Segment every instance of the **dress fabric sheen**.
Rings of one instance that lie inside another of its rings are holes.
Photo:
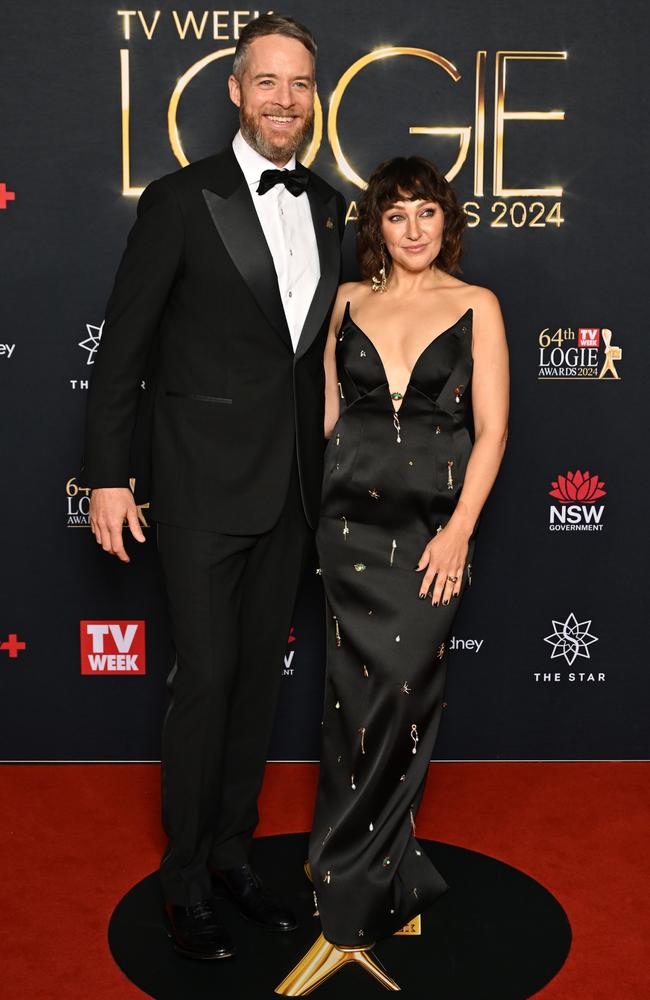
[[[436,608],[418,597],[421,575],[414,570],[427,542],[448,520],[456,507],[473,441],[470,386],[472,371],[472,310],[431,341],[416,362],[399,410],[395,411],[382,361],[372,342],[351,317],[347,303],[335,348],[342,412],[326,448],[321,517],[316,537],[328,613],[327,671],[320,779],[309,856],[324,936],[335,945],[361,945],[390,936],[424,910],[448,887],[415,839],[415,821],[440,721],[446,670],[446,647],[460,598]],[[472,536],[460,593],[470,583],[474,541]]]

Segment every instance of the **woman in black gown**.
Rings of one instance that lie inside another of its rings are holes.
[[[359,214],[359,255],[364,281],[341,286],[334,309],[325,360],[327,381],[326,450],[321,522],[316,536],[329,616],[327,675],[320,780],[309,858],[323,935],[279,991],[292,996],[308,992],[346,961],[359,960],[389,988],[396,988],[367,954],[369,945],[396,932],[448,888],[415,839],[415,821],[440,720],[447,659],[446,646],[461,595],[471,579],[476,522],[499,469],[506,438],[508,396],[507,351],[499,304],[492,293],[452,277],[460,256],[464,214],[446,180],[429,161],[414,157],[386,161],[372,175]]]

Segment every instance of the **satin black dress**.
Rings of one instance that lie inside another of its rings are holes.
[[[446,672],[446,646],[460,598],[436,608],[418,597],[422,574],[414,572],[425,545],[444,526],[455,509],[473,442],[470,386],[472,371],[472,310],[429,343],[416,362],[399,410],[395,411],[382,361],[372,342],[351,317],[348,302],[335,346],[342,412],[326,448],[322,510],[316,539],[328,610],[328,651],[320,780],[309,852],[317,904],[325,938],[338,946],[364,945],[391,935],[424,910],[448,887],[415,839],[415,821],[440,720]],[[471,580],[472,537],[460,593]]]

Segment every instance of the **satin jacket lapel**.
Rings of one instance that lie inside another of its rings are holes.
[[[226,175],[215,186],[219,190],[201,189],[213,222],[226,249],[263,313],[275,328],[288,347],[294,351],[281,299],[273,260],[255,209],[252,198],[233,153],[230,161],[224,157]]]
[[[296,350],[296,359],[303,355],[312,344],[322,325],[333,302],[340,275],[340,242],[336,218],[336,199],[334,193],[329,200],[323,200],[310,183],[307,189],[315,232],[320,264],[320,278],[305,319]]]

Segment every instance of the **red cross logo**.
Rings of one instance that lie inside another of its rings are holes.
[[[26,643],[18,640],[17,634],[9,634],[7,640],[1,643],[0,644],[0,650],[4,650],[8,652],[9,657],[13,659],[17,658],[18,652],[26,649]]]
[[[6,209],[9,201],[15,201],[16,197],[15,192],[7,190],[6,184],[4,182],[0,182],[0,209]]]

